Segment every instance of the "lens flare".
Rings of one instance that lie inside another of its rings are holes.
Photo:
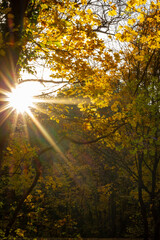
[[[10,106],[14,109],[16,109],[18,113],[23,113],[28,111],[29,107],[32,107],[33,105],[33,96],[27,91],[23,88],[22,88],[17,87],[17,88],[11,90],[13,91],[9,94],[9,98]]]
[[[10,93],[8,93],[8,97],[9,107],[13,108],[14,109],[19,113],[24,114],[22,113],[28,112],[29,109],[34,107],[34,103],[35,101],[34,96],[38,93],[40,92],[39,88],[33,84],[19,84],[15,89],[14,87]]]

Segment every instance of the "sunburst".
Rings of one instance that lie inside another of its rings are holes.
[[[12,108],[17,111],[18,114],[22,114],[29,111],[29,109],[34,107],[34,104],[37,100],[33,97],[38,93],[39,95],[40,91],[40,88],[34,85],[28,84],[18,84],[16,88],[12,88],[11,92],[7,94],[9,105],[8,103],[8,107]]]
[[[24,122],[24,126],[27,126],[26,125],[27,120],[27,116],[29,116],[32,121],[32,122],[39,130],[44,137],[53,148],[55,151],[59,153],[62,158],[66,161],[67,161],[67,159],[57,145],[53,138],[46,130],[35,116],[32,110],[35,109],[41,112],[43,109],[42,110],[40,106],[36,105],[40,103],[42,104],[46,103],[53,104],[58,104],[56,103],[63,104],[71,104],[71,99],[66,100],[58,99],[54,98],[54,97],[47,99],[36,97],[37,95],[41,95],[44,88],[42,90],[42,87],[35,83],[31,82],[30,84],[28,83],[23,83],[18,85],[14,88],[13,88],[8,92],[3,93],[5,97],[4,96],[3,102],[4,100],[3,109],[0,109],[2,113],[4,110],[6,116],[3,122],[7,119],[10,114],[14,111],[15,113],[13,116],[13,132],[15,131],[17,123],[18,123],[18,116],[22,115],[21,116],[21,120],[25,121]],[[25,132],[28,132],[26,128],[26,127],[25,128]]]
[[[14,109],[19,113],[23,113],[28,111],[30,106],[31,108],[33,105],[33,99],[32,95],[29,94],[29,96],[24,90],[23,88],[22,92],[20,88],[15,88],[17,89],[13,89],[11,93],[8,95],[9,99],[9,103],[12,108],[13,106],[13,110]]]
[[[52,97],[43,99],[45,98],[35,97],[41,95],[44,90],[44,88],[43,88],[36,83],[30,82],[32,83],[23,83],[18,85],[14,88],[12,88],[10,92],[5,92],[4,95],[5,95],[3,109],[0,110],[1,112],[3,111],[7,113],[6,116],[3,121],[5,121],[10,114],[14,111],[17,114],[12,118],[14,118],[15,124],[14,129],[16,129],[16,125],[18,121],[18,116],[21,115],[25,126],[26,120],[26,115],[28,115],[32,121],[34,125],[38,128],[41,133],[52,147],[54,148],[54,150],[60,154],[62,158],[67,160],[66,158],[57,145],[52,137],[41,124],[39,120],[35,117],[32,111],[32,109],[36,109],[38,111],[43,112],[40,106],[39,107],[39,103],[44,104],[44,103],[53,104],[65,104],[70,105],[68,104],[77,105],[85,101],[86,103],[89,102],[83,99],[61,98],[60,98],[52,96]],[[27,129],[25,129],[25,132],[27,132]]]

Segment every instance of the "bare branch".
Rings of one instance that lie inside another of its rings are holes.
[[[21,84],[25,82],[33,82],[48,83],[61,84],[65,83],[69,83],[69,81],[61,79],[63,80],[59,81],[51,80],[37,79],[24,79],[26,80],[22,80],[18,83]]]
[[[47,96],[56,92],[60,90],[61,90],[68,85],[68,84],[69,83],[65,84],[61,87],[55,90],[45,93],[41,92],[43,93],[35,96],[36,97],[42,97]]]
[[[76,144],[82,145],[86,144],[90,144],[95,143],[110,136],[115,133],[118,129],[125,125],[127,123],[123,123],[118,126],[111,132],[107,134],[91,140],[85,141],[83,141],[77,140],[69,136],[64,136],[60,139],[59,143],[60,142],[64,139],[67,139]]]

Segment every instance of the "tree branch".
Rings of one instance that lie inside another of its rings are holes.
[[[138,90],[140,84],[142,83],[148,68],[150,63],[151,63],[152,57],[154,56],[155,52],[155,50],[154,50],[151,56],[150,57],[150,58],[147,63],[142,76],[136,87],[136,89],[134,93],[134,97],[135,96]]]
[[[22,80],[18,83],[21,84],[25,82],[33,82],[48,83],[61,84],[65,83],[69,83],[70,82],[62,79],[61,81],[48,80],[40,79],[24,79],[26,80]]]
[[[42,172],[42,167],[41,163],[39,159],[40,155],[41,155],[48,151],[52,149],[54,147],[48,147],[39,152],[38,156],[34,159],[33,160],[34,164],[35,163],[36,174],[31,186],[29,188],[24,194],[20,200],[10,220],[6,228],[5,235],[5,237],[8,237],[10,233],[10,231],[15,222],[19,212],[20,211],[22,206],[24,202],[28,196],[32,191],[36,185]]]
[[[110,136],[115,133],[118,129],[125,125],[127,123],[124,123],[118,126],[111,132],[107,134],[91,140],[85,141],[83,141],[77,140],[71,137],[66,135],[62,137],[59,141],[60,143],[63,139],[67,139],[76,144],[82,145],[95,143]]]

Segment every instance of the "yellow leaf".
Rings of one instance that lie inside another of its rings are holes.
[[[9,147],[5,148],[9,151],[11,151],[13,150]]]
[[[139,0],[139,5],[141,5],[146,4],[146,0]]]
[[[139,56],[135,56],[135,59],[139,61],[143,61],[144,60],[144,56],[143,56],[137,55]]]
[[[87,0],[81,0],[82,5],[87,5]]]
[[[120,39],[122,36],[122,34],[120,33],[116,33],[115,35],[116,39]]]
[[[92,12],[92,10],[91,9],[87,9],[87,13],[91,14]]]
[[[116,5],[115,4],[110,7],[115,10],[116,10]]]
[[[116,9],[115,11],[114,9],[108,12],[108,16],[112,16],[117,15]]]
[[[117,108],[118,102],[116,100],[111,107],[111,109],[113,112],[117,112],[118,110],[118,106]]]
[[[47,9],[48,7],[48,5],[46,4],[41,4],[42,9]]]
[[[141,24],[144,20],[144,14],[142,13],[136,18],[139,20],[140,20]]]
[[[119,25],[118,30],[120,30],[124,27],[120,26]]]
[[[128,22],[129,25],[133,25],[134,24],[136,20],[134,19],[129,19]]]

